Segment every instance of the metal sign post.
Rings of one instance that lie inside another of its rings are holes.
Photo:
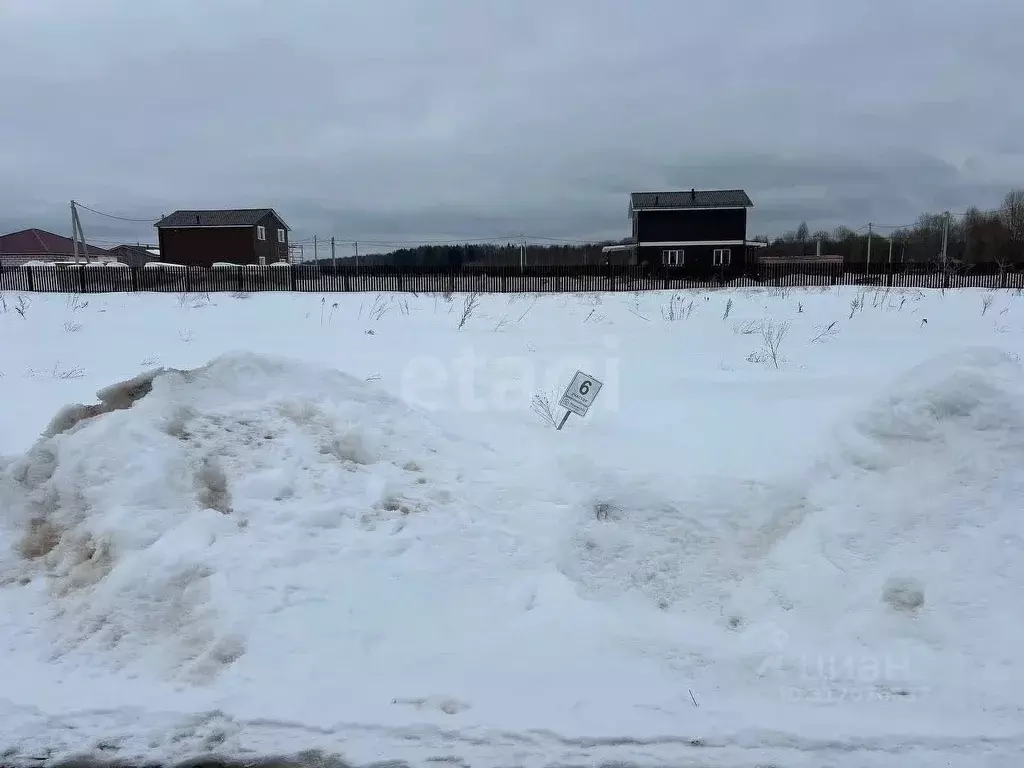
[[[578,369],[560,400],[560,404],[566,411],[557,427],[558,431],[562,429],[567,421],[570,414],[575,414],[581,417],[585,417],[596,398],[602,387],[602,382]]]

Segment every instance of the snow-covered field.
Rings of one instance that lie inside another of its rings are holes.
[[[1024,656],[1024,372],[1017,358],[1024,335],[1024,296],[978,290],[939,292],[815,288],[643,294],[450,297],[427,295],[4,295],[0,312],[0,764],[43,765],[72,757],[172,763],[195,757],[335,756],[351,764],[401,760],[413,765],[515,766],[624,764],[688,766],[877,766],[1018,765],[1024,742]],[[535,394],[554,403],[577,367],[605,383],[589,415],[557,431],[536,412]]]

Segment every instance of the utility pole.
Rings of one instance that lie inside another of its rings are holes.
[[[330,242],[331,244],[331,251],[332,269],[336,275],[336,270],[337,264],[336,265],[335,245],[335,238],[333,235]]]
[[[893,238],[890,233],[889,242],[889,247],[888,262],[890,266],[892,264],[893,244]]]
[[[74,200],[70,200],[71,220],[71,225],[73,241],[74,255],[74,259],[75,265],[79,263],[78,235],[76,223],[76,205]]]
[[[520,254],[520,270],[523,271],[525,270],[526,260],[526,235],[521,233]]]
[[[872,247],[873,223],[869,222],[868,227],[869,232],[868,233],[867,249],[866,264],[866,274],[870,274],[871,249]]]
[[[358,242],[354,242],[354,252],[356,268],[359,269],[359,257]]]
[[[948,279],[948,235],[950,215],[950,211],[945,211],[943,225],[942,248],[941,253],[943,276],[943,284],[945,288]]]
[[[81,252],[87,264],[89,260],[89,255],[88,248],[85,241],[84,232],[77,211],[77,203],[72,199],[70,202],[72,231],[74,252],[74,260],[75,264],[79,264],[79,247],[81,244]]]
[[[313,259],[314,263],[316,263],[318,258],[318,244],[317,237],[315,234],[313,237],[314,254]]]

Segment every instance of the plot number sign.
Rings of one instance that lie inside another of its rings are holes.
[[[582,371],[577,371],[561,398],[560,403],[561,407],[565,408],[566,412],[557,428],[561,430],[571,413],[584,417],[595,400],[602,387],[602,382]]]

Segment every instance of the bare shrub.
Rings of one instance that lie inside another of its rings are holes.
[[[82,324],[71,321],[67,321],[63,323],[63,328],[65,332],[72,333],[79,332],[82,328]]]
[[[469,294],[464,298],[461,316],[457,327],[461,330],[472,316],[479,304],[479,294],[475,292]]]
[[[557,420],[555,414],[554,398],[550,393],[544,392],[537,392],[531,399],[531,410],[547,425],[553,427],[557,427]]]
[[[19,296],[17,304],[15,307],[15,311],[24,319],[26,319],[26,313],[31,304],[24,296]]]
[[[208,305],[211,301],[209,293],[203,292],[199,293],[193,292],[184,292],[177,295],[177,305],[182,308],[196,309]]]
[[[992,294],[987,294],[982,297],[982,311],[981,313],[983,317],[990,308],[993,302],[994,298]]]
[[[762,350],[764,361],[771,364],[774,368],[779,369],[781,359],[779,353],[780,346],[790,330],[790,322],[775,323],[767,320],[761,327]]]
[[[738,335],[752,335],[760,332],[762,324],[755,321],[743,321],[738,323],[734,324],[733,329],[734,333]]]
[[[52,378],[65,380],[82,378],[85,374],[84,368],[77,366],[63,366],[59,362],[52,368]]]
[[[515,322],[514,325],[519,325],[525,318],[530,312],[539,300],[539,296],[534,295],[533,299],[526,309],[519,317]]]
[[[810,343],[820,343],[835,337],[840,332],[836,321],[832,321],[831,323],[819,329],[817,334],[811,338]]]
[[[4,294],[0,292],[0,313],[5,314],[8,312],[8,306]]]
[[[640,311],[640,292],[634,292],[630,301],[630,311],[635,315],[641,319],[649,322],[649,318]]]
[[[378,321],[388,314],[391,307],[382,294],[377,294],[368,311],[368,317],[373,321]],[[363,311],[363,305],[361,302],[359,315],[361,318]]]
[[[69,295],[66,304],[72,312],[78,312],[83,310],[88,307],[89,302],[83,299],[80,293],[76,292]]]
[[[731,297],[727,299],[723,316],[722,320],[728,320],[734,305],[733,299]]]
[[[694,303],[692,299],[687,303],[681,295],[677,294],[673,294],[670,298],[668,304],[662,307],[662,315],[665,320],[671,322],[680,319],[689,318],[693,311],[694,307]]]

